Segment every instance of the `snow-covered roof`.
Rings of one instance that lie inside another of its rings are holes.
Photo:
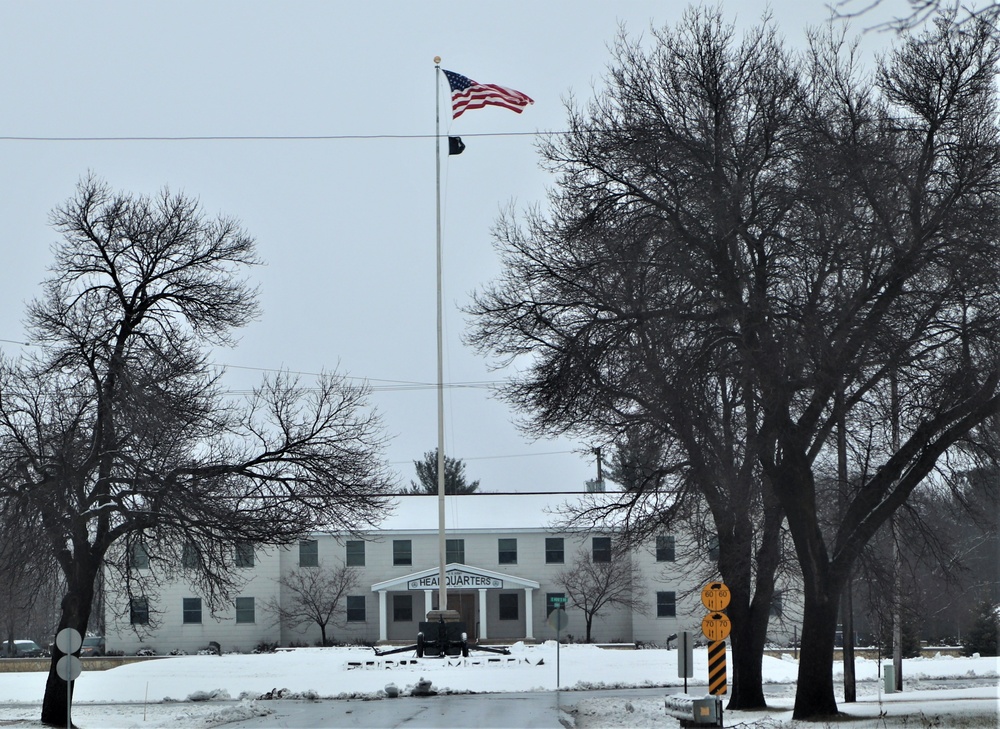
[[[579,501],[582,495],[569,493],[560,494],[544,493],[487,493],[445,496],[445,529],[451,531],[485,530],[522,531],[550,528],[558,519],[559,508],[569,502]],[[393,510],[380,525],[379,532],[429,532],[438,530],[438,498],[431,495],[402,495],[394,497]]]

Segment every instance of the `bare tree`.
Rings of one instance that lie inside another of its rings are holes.
[[[726,538],[756,524],[739,516],[757,510],[760,526],[786,520],[803,579],[804,619],[794,718],[834,715],[833,652],[840,595],[864,546],[922,482],[956,456],[959,442],[1000,407],[1000,144],[994,83],[1000,40],[990,23],[974,19],[959,28],[945,18],[921,36],[906,37],[873,75],[863,75],[842,38],[818,35],[801,63],[790,59],[773,32],[751,32],[740,46],[719,19],[693,10],[679,26],[656,35],[654,49],[638,43],[619,45],[607,88],[584,112],[570,113],[570,132],[544,145],[541,152],[559,176],[548,216],[533,210],[523,227],[509,215],[496,228],[505,270],[498,282],[476,297],[473,343],[505,362],[527,354],[529,363],[506,389],[510,400],[530,417],[534,433],[610,434],[630,420],[645,419],[663,434],[678,473],[677,492],[646,505],[667,517],[684,487],[729,500],[730,521],[713,507],[721,548]],[[824,508],[820,476],[837,473],[836,430],[843,421],[849,446],[872,453],[864,480],[845,499],[840,513]],[[758,532],[742,535],[746,561],[768,542]]]
[[[231,570],[234,543],[269,545],[289,544],[318,529],[355,530],[379,522],[392,486],[380,453],[383,438],[378,417],[367,408],[366,389],[348,385],[340,375],[324,375],[309,389],[285,375],[270,376],[243,402],[223,396],[221,373],[206,360],[207,346],[231,344],[234,329],[248,324],[258,313],[256,292],[242,276],[257,261],[253,241],[232,218],[208,219],[194,200],[167,192],[151,198],[114,193],[102,181],[83,179],[74,196],[51,216],[62,237],[42,297],[28,306],[29,334],[37,348],[34,356],[0,363],[0,502],[38,517],[49,553],[58,563],[67,583],[58,627],[87,632],[97,576],[104,568],[127,597],[148,595],[158,580],[181,570],[184,545],[193,546],[193,563],[182,565],[215,610],[239,587],[238,570]],[[54,668],[62,653],[55,649],[42,707],[43,724],[63,723],[71,696]],[[136,545],[148,545],[149,570],[133,571],[128,560]]]
[[[995,2],[976,2],[969,4],[961,4],[952,0],[906,0],[907,12],[899,13],[889,20],[873,26],[874,30],[893,30],[901,32],[910,31],[944,13],[953,18],[957,25],[963,25],[978,19],[994,23],[1000,13],[1000,5]],[[841,19],[865,18],[884,4],[884,0],[837,0],[829,4],[834,14]]]
[[[45,548],[40,523],[37,515],[6,507],[11,504],[0,500],[0,522],[3,526],[0,542],[0,643],[12,645],[11,641],[21,638],[31,638],[43,644],[50,638],[52,626],[44,619],[51,615],[51,605],[45,605],[50,596],[52,583],[58,582],[58,574],[50,553]]]
[[[570,605],[582,611],[585,618],[585,642],[590,643],[592,639],[592,627],[595,616],[606,608],[614,607],[642,614],[646,612],[644,591],[640,569],[629,552],[619,546],[608,561],[594,561],[588,549],[580,549],[568,569],[556,575],[555,583],[565,590]]]
[[[524,355],[532,364],[505,390],[510,401],[529,416],[532,435],[572,434],[618,444],[633,437],[660,444],[656,467],[615,500],[595,500],[572,519],[584,529],[608,520],[635,544],[669,529],[687,512],[707,504],[719,542],[718,569],[732,593],[733,688],[729,708],[748,709],[765,706],[761,664],[776,573],[781,563],[782,511],[759,464],[759,451],[773,446],[760,436],[761,411],[749,371],[733,353],[733,307],[744,295],[737,271],[717,271],[715,245],[735,245],[735,231],[773,231],[780,225],[794,199],[786,167],[795,147],[794,122],[798,69],[772,26],[757,28],[740,41],[718,12],[690,10],[676,29],[653,30],[654,45],[622,35],[616,43],[606,92],[584,109],[569,108],[569,132],[542,146],[542,155],[560,180],[550,216],[531,210],[522,227],[511,213],[498,223],[496,235],[506,269],[500,281],[477,296],[472,312],[477,318],[472,343],[506,361]]]
[[[283,592],[287,592],[287,597],[271,598],[265,605],[263,609],[273,615],[276,622],[295,630],[302,626],[314,624],[320,628],[321,646],[331,645],[327,632],[329,624],[340,626],[344,622],[338,618],[338,611],[345,598],[358,584],[358,569],[341,564],[332,568],[308,567],[297,568],[279,578],[279,583]]]

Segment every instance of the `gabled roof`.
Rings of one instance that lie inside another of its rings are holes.
[[[539,589],[540,584],[536,581],[504,573],[497,572],[461,563],[449,563],[446,567],[446,580],[450,581],[452,577],[461,578],[467,575],[480,578],[484,581],[482,587],[525,588]],[[439,567],[432,567],[371,585],[371,591],[390,590],[427,589],[437,589],[437,584],[422,586],[411,586],[407,583],[420,581],[439,577]],[[459,585],[466,587],[477,587],[477,584]],[[497,582],[503,585],[493,584]]]

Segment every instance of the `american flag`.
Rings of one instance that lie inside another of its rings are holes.
[[[489,105],[500,106],[519,113],[528,105],[534,103],[531,98],[519,91],[492,84],[481,84],[455,72],[444,70],[452,92],[453,119],[458,117],[468,109],[479,109]]]

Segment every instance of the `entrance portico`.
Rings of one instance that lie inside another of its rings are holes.
[[[460,593],[471,596],[478,593],[478,613],[476,621],[479,627],[478,639],[488,639],[489,613],[487,595],[488,591],[501,591],[524,590],[524,639],[533,640],[533,592],[541,586],[537,581],[484,569],[460,563],[451,563],[446,566],[445,576],[450,598],[454,589],[456,595]],[[439,586],[439,567],[432,567],[420,571],[383,581],[372,585],[371,590],[379,595],[379,641],[388,641],[389,592],[424,593],[424,615],[432,609],[434,595]],[[462,615],[468,621],[470,616]]]

